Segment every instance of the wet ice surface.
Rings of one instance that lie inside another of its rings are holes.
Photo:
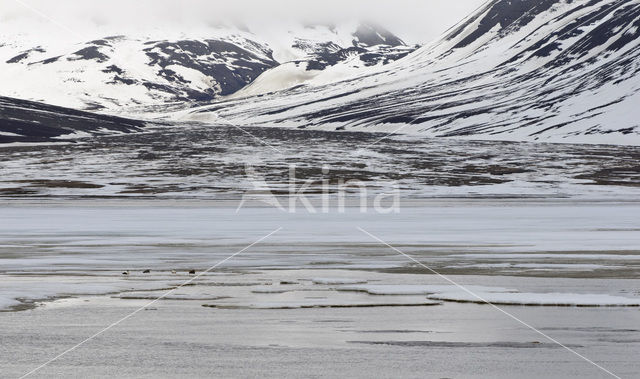
[[[190,278],[189,270],[200,273],[272,232],[277,232],[216,268],[216,272],[238,271],[246,274],[256,270],[315,269],[317,273],[305,279],[319,286],[362,285],[360,277],[334,277],[323,271],[336,269],[378,273],[424,275],[432,272],[362,232],[367,231],[438,272],[447,275],[477,275],[584,279],[584,286],[576,293],[617,296],[636,296],[640,288],[629,286],[626,294],[590,285],[592,278],[637,279],[640,274],[640,235],[637,231],[640,220],[640,205],[631,202],[605,203],[564,200],[486,200],[464,201],[437,200],[402,208],[394,214],[361,213],[358,208],[350,208],[344,213],[289,213],[267,207],[246,207],[237,212],[233,204],[214,202],[177,203],[171,202],[141,203],[121,200],[113,203],[90,201],[62,201],[55,203],[15,203],[0,208],[0,275],[3,286],[0,298],[3,308],[28,305],[35,300],[65,296],[169,288]],[[260,302],[258,294],[286,293],[297,281],[294,277],[290,286],[273,286],[242,276],[235,279],[242,282],[255,301]],[[568,293],[561,287],[551,287],[542,293]],[[219,292],[200,294],[198,298],[219,297]],[[445,291],[418,291],[424,301],[427,295]],[[526,289],[515,284],[514,290],[525,293]],[[334,291],[333,298],[346,295]]]
[[[147,377],[242,376],[303,377],[311,370],[323,376],[377,377],[412,376],[418,373],[431,373],[441,377],[535,378],[544,375],[554,378],[579,377],[603,377],[601,371],[550,341],[486,305],[428,300],[426,293],[452,291],[453,287],[433,275],[386,273],[357,270],[297,269],[283,270],[215,272],[198,278],[192,285],[182,287],[116,327],[42,370],[35,376]],[[0,313],[3,343],[0,347],[3,376],[17,377],[104,327],[143,307],[167,291],[152,289],[192,278],[186,273],[132,272],[128,278],[110,277],[114,283],[135,283],[144,277],[149,290],[121,292],[99,297],[80,295],[45,303],[31,311]],[[636,307],[597,308],[505,306],[506,311],[624,377],[633,377],[639,368],[635,352],[640,346],[640,313]],[[521,289],[525,295],[549,293],[559,288],[578,299],[591,292],[616,294],[620,298],[640,300],[639,294],[629,292],[639,284],[633,279],[584,279],[454,275],[449,278],[476,293],[514,295],[513,286]],[[322,284],[317,275],[323,275],[333,282],[367,282],[363,284]],[[46,281],[55,283],[63,277],[49,276]],[[95,275],[90,280],[100,282],[106,279]]]
[[[458,201],[438,200],[403,208],[394,214],[361,213],[357,207],[342,213],[289,213],[267,207],[246,207],[239,212],[227,203],[210,202],[182,203],[165,202],[141,204],[135,201],[120,201],[112,203],[89,201],[62,201],[58,203],[15,203],[1,208],[0,253],[2,290],[0,297],[3,308],[27,306],[36,300],[66,296],[171,288],[192,277],[190,270],[200,273],[237,252],[243,251],[206,276],[215,283],[215,276],[227,272],[239,272],[232,287],[243,287],[245,302],[237,302],[236,296],[217,291],[196,294],[198,299],[229,297],[222,305],[244,307],[259,306],[261,295],[282,294],[281,298],[269,296],[272,308],[285,300],[298,307],[306,306],[290,291],[300,285],[294,277],[289,285],[273,286],[271,282],[256,281],[249,275],[252,271],[306,269],[318,270],[313,276],[303,278],[317,286],[364,286],[367,278],[329,275],[326,270],[350,270],[354,272],[424,275],[432,272],[362,232],[371,233],[443,275],[519,276],[555,278],[583,278],[585,284],[575,293],[559,286],[536,292],[545,293],[603,295],[603,305],[636,305],[615,296],[636,296],[640,289],[633,286],[623,289],[592,288],[592,278],[636,279],[640,273],[640,233],[636,232],[639,223],[640,205],[633,203],[600,203],[566,200],[539,200],[517,201],[495,200]],[[420,295],[423,303],[429,294],[452,293],[450,289],[435,290],[419,287],[424,283],[403,283],[417,285],[416,292],[405,292],[412,287],[399,287],[397,294]],[[332,291],[323,305],[346,305],[343,291]],[[277,230],[276,234],[244,251],[244,247]],[[527,289],[517,285],[509,288],[516,292],[527,293]],[[599,305],[582,299],[573,305]],[[470,301],[454,292],[452,300]],[[363,305],[374,305],[366,298],[357,300]],[[480,293],[512,291],[491,291],[475,286]],[[515,304],[527,301],[519,294]],[[543,303],[553,303],[554,298],[543,298]],[[128,296],[151,298],[156,294]],[[375,288],[368,287],[369,294],[375,294]],[[482,279],[472,285],[484,286]]]
[[[103,378],[110,377],[305,377],[311,374],[323,377],[448,377],[463,378],[480,377],[503,378],[606,378],[602,371],[512,320],[501,317],[493,308],[481,305],[449,303],[438,306],[359,308],[271,309],[224,309],[201,307],[202,302],[166,300],[159,302],[40,371],[34,377],[78,376]],[[60,300],[32,311],[0,314],[3,342],[0,346],[3,376],[18,377],[112,322],[146,304],[148,300],[125,300],[107,297],[82,297]],[[639,369],[636,353],[640,347],[640,311],[623,308],[508,307],[508,311],[623,377],[635,377]]]
[[[307,193],[320,194],[322,181],[327,180],[331,191],[335,191],[340,180],[360,182],[367,186],[370,194],[398,188],[404,197],[556,197],[636,198],[640,193],[640,148],[632,147],[464,141],[402,137],[365,133],[341,133],[265,128],[238,128],[184,124],[133,135],[91,138],[74,144],[44,146],[0,147],[0,196],[13,197],[71,196],[76,197],[146,197],[215,199],[240,197],[246,190],[263,191],[267,186],[275,195],[289,191],[290,165],[296,165],[296,176],[299,181],[312,181]],[[250,178],[263,180],[264,187],[256,187]],[[329,171],[323,175],[322,168],[326,165]]]

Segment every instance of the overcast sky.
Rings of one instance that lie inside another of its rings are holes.
[[[249,23],[260,23],[276,27],[283,22],[298,21],[310,21],[337,22],[353,20],[369,20],[379,23],[411,43],[422,43],[430,41],[485,2],[484,0],[207,0],[0,0],[0,28],[9,21],[13,25],[24,25],[26,30],[36,22],[45,30],[52,26],[62,28],[45,19],[43,15],[72,30],[79,30],[96,25],[124,28],[128,25],[159,27],[188,27],[193,25],[212,23],[232,19]]]

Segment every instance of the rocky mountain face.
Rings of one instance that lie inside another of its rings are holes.
[[[322,70],[345,61],[351,56],[356,56],[363,65],[368,67],[377,65],[381,63],[384,65],[399,59],[407,55],[416,48],[408,46],[402,40],[387,30],[379,26],[370,24],[358,24],[342,44],[338,41],[324,41],[318,38],[309,39],[297,37],[292,46],[305,54],[301,60],[294,61],[298,63],[307,62],[306,70]],[[337,34],[335,26],[314,25],[307,27],[315,29],[325,27]]]
[[[296,25],[291,29],[278,31],[275,35],[264,37],[244,27],[230,26],[217,26],[197,33],[174,35],[160,33],[116,35],[78,43],[77,38],[45,42],[37,37],[26,38],[17,31],[3,30],[1,34],[0,53],[0,80],[3,84],[2,95],[44,102],[79,109],[113,113],[137,114],[150,111],[161,112],[172,107],[185,108],[197,103],[210,102],[233,94],[247,86],[266,71],[288,63],[298,65],[312,76],[347,61],[358,60],[363,67],[387,64],[404,56],[416,48],[406,46],[400,39],[384,29],[368,24],[340,26],[326,25]]]
[[[39,46],[27,49],[1,61],[3,82],[8,83],[3,94],[82,109],[107,110],[136,105],[154,105],[177,102],[208,101],[235,92],[267,70],[278,65],[268,47],[245,37],[231,35],[217,38],[201,38],[169,40],[126,36],[112,36],[77,44],[64,44],[55,47]],[[16,46],[6,46],[0,49],[5,57],[12,55]]]

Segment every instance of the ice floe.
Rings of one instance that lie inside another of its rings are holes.
[[[362,285],[342,286],[335,288],[339,291],[348,291],[365,292],[374,295],[429,295],[437,293],[460,290],[457,286],[453,285],[395,285],[378,284],[374,285]],[[464,287],[473,292],[485,292],[489,293],[494,292],[516,292],[518,290],[499,287],[491,287],[473,285]]]
[[[559,254],[539,254],[535,253],[527,254],[521,254],[517,253],[513,254],[507,253],[498,253],[496,254],[461,254],[449,255],[448,258],[473,259],[499,260],[510,259],[525,259],[529,260],[540,259],[559,259],[582,260],[640,260],[640,255],[630,254]]]
[[[378,301],[370,300],[348,301],[343,301],[339,299],[309,299],[301,301],[265,302],[243,303],[229,303],[205,304],[202,306],[207,307],[225,309],[295,309],[318,308],[350,308],[373,307],[408,306],[432,306],[442,304],[438,301],[429,299],[414,300]]]
[[[524,263],[520,264],[508,263],[493,263],[491,264],[472,264],[454,265],[446,266],[446,268],[469,268],[492,269],[516,269],[539,270],[552,270],[575,271],[590,271],[602,269],[618,269],[625,268],[622,266],[611,266],[596,264],[569,264],[547,263]]]
[[[268,293],[277,294],[284,293],[288,292],[292,290],[292,288],[286,288],[274,286],[263,286],[265,287],[260,287],[254,288],[250,291],[253,293],[260,294],[270,294]]]
[[[208,301],[212,301],[226,299],[229,297],[227,296],[219,296],[204,294],[197,295],[189,294],[172,294],[163,296],[163,294],[151,293],[125,293],[115,297],[127,300],[177,300]]]
[[[475,293],[477,297],[465,291],[450,291],[427,296],[429,299],[470,303],[484,303],[488,302],[497,305],[515,305],[538,306],[569,306],[592,307],[629,306],[640,306],[640,298],[631,298],[602,294],[551,293],[497,293],[483,292]]]
[[[367,280],[359,279],[337,278],[316,278],[312,279],[313,284],[336,285],[362,284],[367,283]]]

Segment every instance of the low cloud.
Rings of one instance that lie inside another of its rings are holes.
[[[157,28],[188,28],[198,25],[213,24],[232,20],[252,24],[258,23],[275,27],[283,23],[298,21],[315,22],[342,22],[356,20],[368,20],[376,22],[395,32],[410,42],[428,42],[481,5],[485,0],[335,0],[188,0],[184,1],[170,0],[121,0],[99,1],[73,0],[3,0],[0,4],[0,31],[4,23],[22,23],[26,29],[35,22],[45,28],[47,23],[52,24],[52,20],[74,30],[99,27],[126,28],[131,26]]]

